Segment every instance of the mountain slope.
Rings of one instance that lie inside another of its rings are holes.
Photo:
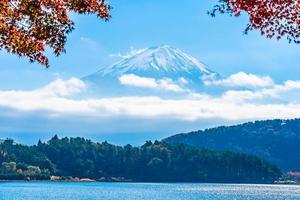
[[[300,119],[295,119],[293,120],[272,120],[251,122],[239,125],[227,127],[221,127],[197,131],[189,133],[175,135],[165,139],[163,141],[174,144],[182,143],[200,147],[202,147],[220,150],[226,150],[251,154],[267,160],[277,165],[286,171],[300,171]]]

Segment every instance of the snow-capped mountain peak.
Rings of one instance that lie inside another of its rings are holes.
[[[120,61],[108,67],[103,68],[99,70],[96,74],[99,76],[119,76],[125,74],[135,74],[145,76],[165,77],[174,76],[179,77],[185,74],[190,75],[197,75],[198,77],[204,75],[208,75],[215,72],[210,71],[206,66],[193,57],[185,53],[179,49],[172,47],[168,45],[164,45],[156,47],[152,47],[142,50],[128,58],[123,59]]]
[[[166,90],[173,92],[192,91],[199,91],[203,89],[203,80],[208,77],[216,77],[219,75],[212,71],[206,66],[195,58],[177,48],[172,47],[168,45],[163,45],[156,47],[152,47],[136,51],[133,55],[129,56],[110,66],[101,68],[99,71],[83,78],[83,80],[90,83],[102,93],[113,93],[119,95],[136,95],[141,93],[152,94],[153,91]]]

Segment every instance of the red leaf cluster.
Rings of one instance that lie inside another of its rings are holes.
[[[249,23],[246,28],[245,33],[247,33],[252,30],[260,30],[261,34],[266,36],[268,38],[273,38],[280,39],[285,36],[288,40],[290,42],[300,43],[300,0],[219,0],[219,4],[215,6],[213,10],[209,13],[213,16],[215,16],[216,12],[224,13],[228,13],[235,16],[239,16],[243,11],[249,15]]]
[[[9,52],[22,56],[28,57],[31,63],[36,61],[47,67],[49,66],[48,60],[45,54],[45,47],[51,47],[57,56],[66,50],[64,48],[66,41],[66,36],[74,29],[74,24],[68,15],[71,12],[82,14],[95,14],[102,19],[107,20],[110,18],[109,10],[112,8],[107,4],[105,0],[0,0],[0,49],[5,49]]]

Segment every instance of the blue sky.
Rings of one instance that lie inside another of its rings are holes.
[[[1,88],[6,89],[38,86],[46,83],[58,75],[64,77],[69,77],[73,76],[80,77],[84,76],[95,71],[100,67],[113,63],[116,60],[108,55],[128,51],[130,47],[141,48],[163,44],[168,44],[180,48],[194,56],[221,74],[228,75],[238,71],[243,71],[272,76],[276,80],[281,81],[287,79],[297,79],[300,71],[299,63],[300,45],[289,44],[284,40],[280,41],[268,40],[260,36],[258,32],[253,32],[246,36],[242,33],[247,23],[247,17],[236,18],[223,15],[212,18],[205,13],[214,5],[214,1],[208,1],[188,0],[183,2],[167,0],[143,0],[121,1],[114,0],[110,2],[114,8],[112,12],[113,18],[108,22],[102,22],[94,16],[73,16],[76,26],[75,31],[69,35],[66,54],[56,58],[49,53],[51,68],[47,70],[37,64],[29,64],[26,59],[10,55],[3,51],[0,52]]]
[[[76,28],[69,36],[66,47],[67,53],[56,58],[49,51],[51,69],[46,69],[38,64],[31,64],[24,58],[19,58],[14,55],[10,55],[4,51],[0,51],[0,90],[34,90],[42,87],[58,78],[65,80],[75,77],[80,78],[96,71],[101,67],[114,63],[118,59],[109,55],[120,53],[126,53],[132,47],[137,49],[164,44],[168,44],[181,49],[195,57],[215,71],[226,77],[241,71],[262,76],[270,76],[276,83],[281,84],[287,80],[300,80],[300,45],[290,44],[284,40],[279,41],[265,39],[257,32],[252,32],[248,35],[243,34],[247,21],[247,16],[236,18],[224,15],[220,15],[215,18],[208,16],[206,12],[213,7],[215,1],[188,0],[184,1],[160,0],[141,0],[121,1],[114,0],[110,1],[114,8],[111,13],[113,17],[109,22],[102,22],[94,16],[85,16],[71,15],[75,22]],[[137,143],[148,138],[162,137],[178,131],[185,131],[207,126],[212,122],[206,121],[201,124],[194,122],[180,129],[172,128],[164,128],[163,132],[153,136],[150,129],[145,136],[130,136],[130,128],[125,129],[127,141],[137,138]],[[19,133],[23,127],[25,132],[32,133],[39,132],[39,126],[33,125],[39,122],[29,117],[19,120],[14,124],[9,120],[2,116],[2,121],[8,120],[8,127],[2,129],[3,135],[12,132]],[[42,124],[47,124],[49,132],[62,130],[66,135],[67,126],[60,129],[59,122],[43,120]],[[100,136],[90,136],[101,139],[106,138],[117,141],[118,136],[103,136],[108,134]],[[90,122],[90,132],[100,129],[95,122]],[[14,130],[12,126],[18,126],[21,128]],[[167,127],[162,122],[159,127]],[[177,123],[173,121],[167,125]],[[78,131],[79,135],[85,131]],[[45,128],[41,132],[47,132]],[[115,131],[111,129],[108,133]],[[146,127],[138,127],[142,129]]]

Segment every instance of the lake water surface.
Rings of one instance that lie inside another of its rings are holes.
[[[300,186],[280,185],[246,185],[224,184],[183,184],[179,183],[173,184],[151,183],[60,183],[28,182],[30,183],[22,182],[6,182],[0,183],[0,200],[95,200],[178,200],[300,200]]]

